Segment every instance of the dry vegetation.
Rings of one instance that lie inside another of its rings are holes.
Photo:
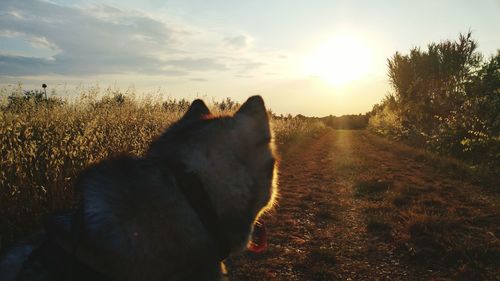
[[[141,155],[152,140],[183,114],[189,105],[189,101],[169,99],[165,101],[158,98],[134,98],[134,95],[117,92],[109,89],[103,92],[96,88],[81,93],[74,101],[66,101],[56,98],[45,99],[43,93],[34,91],[5,94],[0,113],[0,141],[1,151],[0,174],[0,251],[16,240],[40,228],[41,216],[49,212],[70,206],[73,197],[72,190],[72,183],[81,170],[95,162],[119,153],[128,153],[134,155]],[[320,122],[291,118],[274,117],[272,122],[276,133],[275,137],[279,147],[324,128]],[[228,99],[211,103],[212,113],[223,114],[233,112],[239,106],[233,100]]]
[[[500,212],[498,192],[479,185],[472,175],[467,173],[466,166],[461,166],[456,160],[437,157],[429,153],[368,135],[369,142],[381,152],[388,152],[387,160],[397,151],[399,155],[398,161],[384,161],[379,174],[357,182],[353,187],[358,196],[365,220],[367,232],[374,237],[393,243],[403,262],[417,269],[426,269],[430,276],[455,280],[495,280],[499,278],[500,237]]]

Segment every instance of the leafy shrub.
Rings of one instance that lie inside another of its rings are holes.
[[[460,35],[458,40],[454,42],[448,40],[429,44],[426,51],[416,47],[412,49],[408,55],[397,53],[388,60],[388,77],[394,91],[380,103],[375,106],[370,114],[369,128],[377,133],[415,145],[428,148],[434,151],[469,161],[469,163],[495,170],[500,166],[500,51],[494,56],[487,60],[476,50],[477,44],[471,37],[471,32],[465,35]]]

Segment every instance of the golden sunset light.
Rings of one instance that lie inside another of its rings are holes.
[[[307,57],[305,63],[305,71],[307,75],[319,77],[329,82],[334,86],[339,87],[362,78],[369,72],[373,59],[372,51],[369,45],[360,38],[356,36],[347,33],[335,36],[331,39],[321,44],[312,51]]]
[[[374,0],[251,0],[0,0],[0,281],[78,281],[101,280],[146,281],[241,281],[500,280],[500,22],[500,0],[424,0],[418,1]]]

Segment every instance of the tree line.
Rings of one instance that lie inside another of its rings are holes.
[[[375,105],[369,115],[369,128],[377,133],[418,146],[424,147],[443,154],[459,158],[474,164],[500,168],[500,50],[490,57],[486,57],[477,50],[478,44],[472,37],[471,32],[460,34],[456,41],[447,40],[428,44],[426,50],[416,46],[406,54],[397,52],[387,60],[388,76],[392,90],[380,103]]]

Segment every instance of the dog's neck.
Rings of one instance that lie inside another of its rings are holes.
[[[231,245],[230,240],[213,204],[210,199],[209,195],[200,177],[195,172],[189,172],[184,164],[178,162],[176,163],[170,163],[169,168],[173,173],[175,179],[180,191],[182,192],[190,206],[197,215],[200,221],[209,234],[211,238],[217,247],[219,257],[221,261],[229,256],[231,249]]]

